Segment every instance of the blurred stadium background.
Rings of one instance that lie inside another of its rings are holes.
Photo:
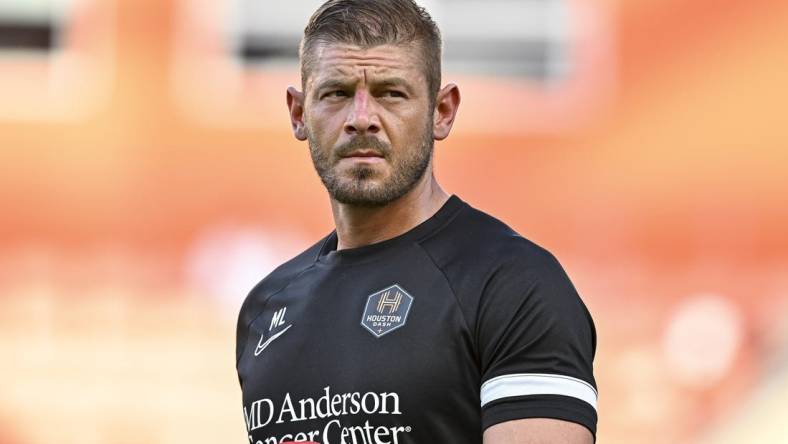
[[[245,443],[246,438],[234,365],[234,322],[243,296],[273,266],[305,248],[332,228],[328,203],[304,147],[291,137],[284,102],[284,87],[298,82],[295,58],[299,33],[318,1],[108,0],[0,0],[0,444]],[[788,138],[784,109],[788,99],[788,3],[768,0],[424,0],[445,34],[445,80],[460,83],[464,101],[452,138],[437,145],[437,174],[449,190],[498,217],[558,255],[595,317],[600,337],[596,365],[600,394],[599,443],[786,443],[788,406]]]

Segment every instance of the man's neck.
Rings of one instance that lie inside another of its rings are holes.
[[[400,198],[384,206],[378,207],[361,207],[339,203],[332,199],[331,204],[337,232],[337,250],[355,248],[380,242],[390,239],[405,233],[433,216],[448,200],[449,196],[439,185],[432,174],[426,174],[414,188]]]

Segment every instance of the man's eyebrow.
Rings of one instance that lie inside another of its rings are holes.
[[[348,88],[352,86],[352,82],[345,81],[338,79],[327,79],[317,84],[315,91],[321,91],[321,90],[337,88],[341,89]]]
[[[408,81],[403,78],[399,77],[388,77],[378,80],[374,80],[371,82],[374,86],[379,87],[399,87],[404,88],[410,92],[412,91],[411,85]]]

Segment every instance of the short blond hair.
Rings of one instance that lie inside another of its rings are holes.
[[[424,8],[418,5],[412,0],[328,0],[314,13],[305,29],[299,52],[301,67],[302,85],[304,89],[312,68],[315,47],[321,44],[340,43],[352,44],[365,48],[388,44],[402,46],[418,44],[422,51],[425,75],[431,103],[434,103],[441,84],[441,60],[442,44],[440,32],[436,24]]]

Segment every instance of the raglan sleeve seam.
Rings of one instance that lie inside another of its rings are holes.
[[[465,313],[464,307],[458,296],[454,286],[443,268],[437,263],[433,257],[421,244],[417,244],[419,247],[425,254],[440,273],[451,292],[453,298],[460,310],[460,313],[466,330],[474,337],[475,333],[468,320]],[[474,346],[476,345],[474,340]]]

